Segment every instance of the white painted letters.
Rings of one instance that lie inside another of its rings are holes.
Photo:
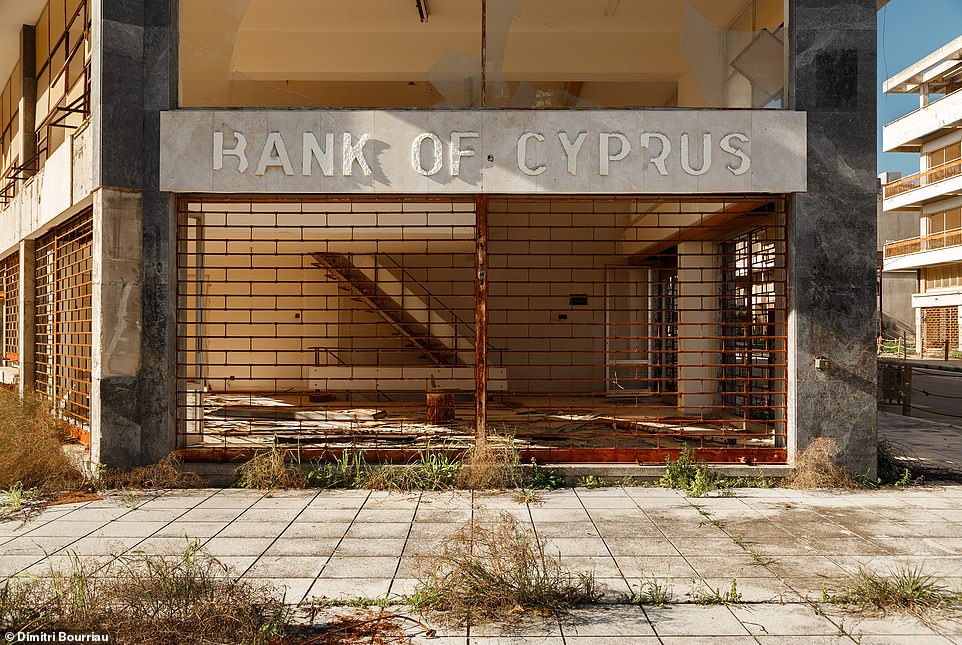
[[[712,156],[712,136],[709,132],[703,135],[702,157],[702,164],[699,170],[693,169],[690,162],[691,151],[690,150],[690,140],[688,132],[681,135],[681,164],[684,171],[688,174],[694,176],[699,176],[708,172],[711,168]]]
[[[246,155],[247,138],[240,132],[233,132],[236,142],[235,147],[228,149],[224,149],[224,133],[221,131],[213,131],[213,170],[223,170],[224,155],[231,155],[239,158],[238,168],[238,172],[244,173],[248,166],[248,161]]]
[[[672,149],[670,140],[667,136],[661,133],[643,132],[640,137],[640,146],[646,149],[650,147],[650,142],[652,138],[657,139],[661,145],[661,149],[658,156],[651,158],[649,162],[655,165],[660,175],[664,176],[668,176],[669,172],[666,165],[666,161],[671,153]]]
[[[358,140],[356,144],[352,144],[352,134],[346,131],[343,135],[342,160],[342,172],[343,176],[352,176],[353,162],[357,162],[364,176],[370,176],[372,172],[363,154],[363,147],[369,139],[371,135],[364,133]]]
[[[324,176],[333,176],[333,170],[334,135],[331,133],[326,134],[325,139],[325,147],[322,151],[313,132],[305,132],[303,136],[302,176],[308,177],[312,175],[313,169],[313,160],[316,159]]]
[[[587,137],[587,132],[580,132],[573,143],[569,139],[567,132],[562,131],[558,135],[567,158],[567,173],[573,176],[577,176],[577,157]]]
[[[443,161],[442,142],[438,136],[431,132],[427,132],[419,135],[413,140],[411,150],[411,160],[412,168],[419,174],[425,176],[435,175],[441,170]],[[422,158],[422,145],[424,141],[429,139],[433,144],[433,165],[428,169],[424,169]]]
[[[631,146],[627,137],[620,133],[612,133],[602,132],[599,136],[599,175],[604,176],[609,176],[609,165],[611,161],[621,161],[630,154]],[[610,142],[613,138],[618,139],[621,144],[619,152],[613,155],[611,152],[611,146]]]
[[[286,147],[280,133],[272,132],[268,136],[255,172],[255,176],[264,176],[268,167],[282,167],[285,175],[292,176],[294,173]]]
[[[742,149],[734,147],[731,142],[734,140],[744,144],[749,144],[749,139],[746,135],[739,133],[733,133],[725,136],[721,139],[720,146],[723,151],[733,155],[740,160],[740,164],[737,168],[731,165],[727,165],[728,170],[735,176],[740,176],[748,172],[751,167],[751,159]]]
[[[450,170],[451,176],[459,176],[461,165],[461,159],[465,157],[475,157],[475,149],[462,149],[461,144],[462,140],[472,138],[476,139],[480,137],[479,132],[452,132],[451,137],[451,166]]]
[[[527,144],[530,139],[534,139],[542,143],[545,139],[542,134],[535,132],[527,132],[520,136],[517,143],[517,160],[518,168],[525,174],[529,176],[535,176],[540,175],[545,172],[546,166],[541,164],[533,168],[527,165]]]

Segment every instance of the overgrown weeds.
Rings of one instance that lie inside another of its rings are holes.
[[[68,426],[53,415],[48,404],[33,394],[22,398],[16,392],[0,387],[0,489],[11,491],[16,485],[23,491],[35,489],[44,495],[76,488],[84,484],[84,477],[64,453],[62,445],[69,439]]]
[[[787,481],[788,485],[794,488],[805,489],[842,488],[851,489],[859,487],[850,473],[838,465],[836,461],[839,451],[837,443],[834,439],[823,437],[818,437],[811,442],[808,447],[797,453],[794,472]]]
[[[665,488],[682,490],[692,497],[701,497],[711,492],[719,490],[726,491],[739,487],[770,488],[775,486],[775,482],[772,478],[758,477],[728,477],[711,468],[704,461],[696,462],[695,451],[689,445],[684,445],[675,461],[666,456],[666,464],[664,473],[659,481],[659,485]]]
[[[492,437],[469,448],[463,455],[461,468],[455,481],[458,488],[473,490],[501,490],[520,487],[522,482],[519,454],[512,438]]]
[[[273,447],[268,450],[256,453],[252,458],[237,469],[237,485],[242,488],[274,490],[283,489],[304,488],[308,482],[308,477],[301,466],[300,460],[294,452]]]
[[[922,477],[915,477],[911,470],[900,462],[895,455],[895,450],[893,444],[886,440],[880,440],[877,447],[877,476],[874,480],[865,475],[857,473],[852,478],[863,487],[876,489],[885,486],[905,487],[915,484]]]
[[[660,607],[671,602],[672,598],[672,591],[670,586],[661,582],[653,576],[641,578],[637,592],[632,589],[632,593],[627,597],[627,603],[637,605],[648,605]]]
[[[429,445],[418,452],[417,460],[408,465],[386,465],[368,469],[363,487],[378,490],[409,491],[417,490],[426,491],[447,490],[455,487],[459,479],[463,464],[449,449],[434,449]]]
[[[945,586],[940,578],[924,573],[921,567],[899,567],[891,576],[884,576],[862,569],[851,586],[846,590],[838,594],[833,594],[823,591],[823,601],[838,604],[849,605],[872,611],[882,612],[891,611],[902,611],[917,614],[923,614],[936,610],[946,609],[962,605],[962,593],[951,590]]]
[[[203,479],[196,473],[184,470],[182,461],[175,453],[171,453],[156,464],[143,467],[135,468],[128,472],[105,468],[98,469],[94,482],[94,486],[99,489],[115,488],[124,490],[179,489],[198,488],[204,485]]]
[[[7,580],[0,589],[0,625],[20,631],[61,630],[80,632],[109,630],[112,641],[150,645],[200,643],[270,643],[282,633],[290,617],[284,602],[269,588],[235,580],[224,565],[200,550],[198,542],[191,542],[183,553],[173,556],[150,556],[140,555],[117,557],[102,569],[96,569],[74,556],[67,572],[51,569],[50,576]]]
[[[564,476],[556,469],[540,466],[536,463],[532,462],[531,468],[528,474],[528,486],[533,489],[540,490],[555,490],[563,487],[567,484]]]
[[[426,556],[420,562],[419,585],[407,601],[417,609],[441,612],[454,621],[501,619],[526,612],[547,613],[563,611],[579,604],[596,601],[600,595],[592,575],[588,573],[573,573],[563,565],[560,557],[547,553],[544,541],[537,538],[532,532],[521,527],[513,516],[504,513],[494,522],[473,521],[454,532],[443,541],[436,555]]]
[[[714,588],[708,585],[704,585],[704,587],[697,587],[693,589],[691,596],[694,603],[707,606],[716,605],[736,604],[741,602],[742,596],[737,587],[737,582],[735,578],[732,578],[730,586],[725,592],[720,588]]]
[[[608,487],[612,485],[605,477],[597,475],[589,474],[578,478],[576,485],[579,487],[588,488],[590,489]]]

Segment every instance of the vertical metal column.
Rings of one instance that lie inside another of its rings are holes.
[[[476,199],[476,294],[475,325],[476,329],[475,350],[475,405],[476,439],[478,445],[485,444],[487,437],[486,417],[487,389],[487,353],[488,335],[487,324],[488,320],[487,305],[488,292],[486,271],[488,258],[488,196],[479,194]]]
[[[20,132],[19,164],[22,168],[21,179],[26,179],[37,173],[37,141],[35,125],[36,119],[37,89],[36,68],[36,45],[35,26],[22,25],[20,35],[21,87],[22,98],[18,116]]]

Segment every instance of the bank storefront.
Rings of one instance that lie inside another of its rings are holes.
[[[386,460],[405,460],[427,445],[466,445],[477,431],[514,437],[523,457],[540,461],[658,463],[687,445],[716,462],[785,463],[787,456],[787,391],[786,194],[806,190],[805,114],[778,110],[596,110],[331,111],[327,110],[180,110],[162,115],[161,189],[178,194],[177,430],[181,446],[209,459],[283,441],[317,455],[360,449]]]

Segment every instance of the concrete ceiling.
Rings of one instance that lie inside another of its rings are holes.
[[[22,24],[36,25],[43,10],[48,0],[0,0],[0,86],[4,85],[15,66],[19,56],[19,35]]]

